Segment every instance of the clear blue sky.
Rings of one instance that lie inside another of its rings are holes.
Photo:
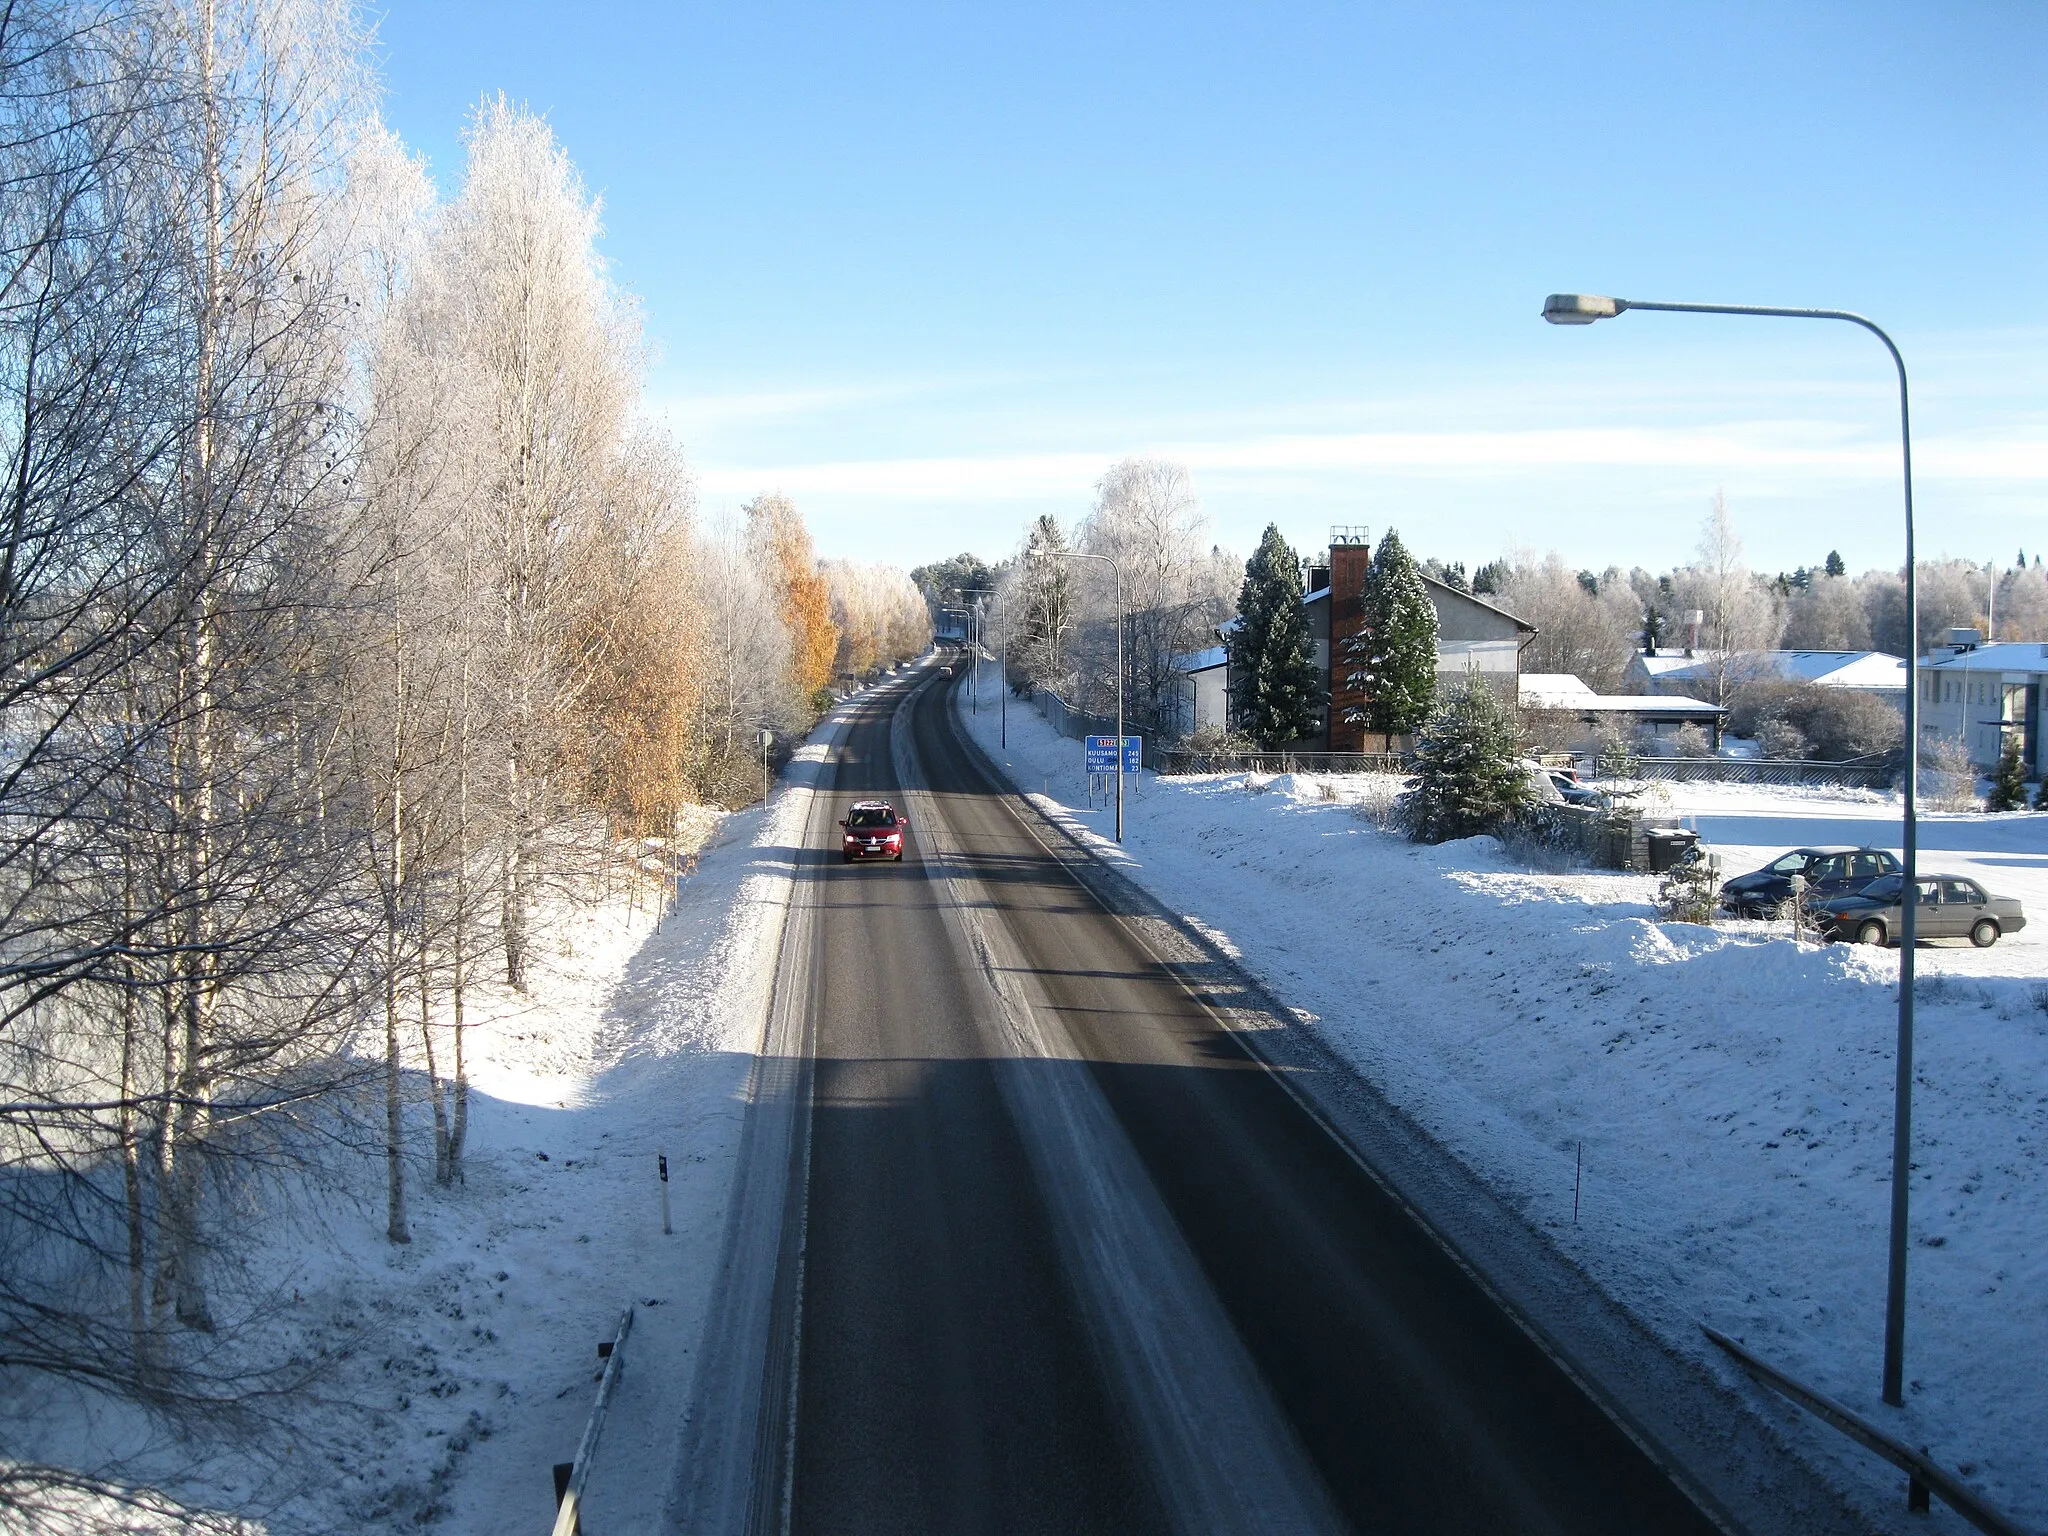
[[[1711,494],[1724,488],[1756,566],[1788,569],[1839,548],[1854,568],[1899,560],[1896,413],[1886,357],[1852,327],[1635,314],[1580,331],[1546,327],[1537,314],[1549,290],[1863,309],[1894,332],[1914,372],[1923,551],[1988,558],[2048,547],[2048,13],[2038,4],[1241,6],[485,5],[393,0],[380,21],[390,121],[453,190],[467,110],[499,89],[546,115],[606,207],[605,249],[618,281],[640,297],[656,353],[648,400],[687,444],[711,511],[776,487],[799,499],[825,552],[917,562],[962,548],[1002,554],[1035,513],[1082,514],[1103,466],[1129,452],[1187,459],[1222,542],[1245,553],[1269,519],[1307,549],[1335,523],[1399,526],[1412,549],[1475,564],[1512,547],[1557,548],[1576,564],[1665,564],[1688,556]]]

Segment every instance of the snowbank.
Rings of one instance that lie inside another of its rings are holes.
[[[1089,805],[1080,748],[1013,704],[1004,751],[992,710],[968,721],[975,736],[1048,813],[1082,832],[1171,907],[1217,933],[1266,984],[1613,1294],[1680,1351],[1710,1358],[1696,1325],[1706,1320],[1934,1452],[2022,1522],[2048,1525],[2048,1384],[2035,1366],[2048,1324],[2048,891],[2048,817],[1930,817],[1927,866],[1977,874],[1994,890],[2023,896],[2043,926],[1985,952],[1949,946],[1922,951],[1906,1410],[1878,1406],[1888,1204],[1896,953],[1796,942],[1782,925],[1699,927],[1656,921],[1650,877],[1519,869],[1490,837],[1420,849],[1382,830],[1388,781],[1294,775],[1141,780],[1128,795],[1124,847],[1109,845],[1110,812]],[[1881,798],[1683,784],[1674,803],[1730,854],[1730,873],[1804,841],[1896,843],[1896,809]],[[1894,1478],[1830,1431],[1815,1428],[1809,1442],[1854,1493],[1893,1511]],[[1583,1148],[1583,1191],[1573,1224],[1574,1173]]]

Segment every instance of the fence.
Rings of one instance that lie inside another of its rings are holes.
[[[1101,716],[1074,708],[1049,690],[1040,689],[1033,692],[1032,702],[1049,724],[1063,736],[1078,740],[1089,735],[1115,736],[1116,732],[1115,718]],[[1170,771],[1160,766],[1166,754],[1152,735],[1143,734],[1141,752],[1143,765],[1161,772]],[[1139,730],[1131,721],[1125,721],[1125,734],[1135,734]]]
[[[1839,786],[1878,789],[1889,788],[1895,775],[1891,765],[1880,759],[1862,759],[1845,762],[1817,762],[1786,760],[1645,756],[1634,760],[1626,775],[1637,779],[1681,782],[1706,781],[1767,785]]]
[[[1299,751],[1210,752],[1171,748],[1158,754],[1158,772],[1164,775],[1230,774],[1243,772],[1340,774],[1361,773],[1408,773],[1410,760],[1402,753]]]

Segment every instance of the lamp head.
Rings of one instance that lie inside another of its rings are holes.
[[[1549,323],[1563,325],[1586,325],[1603,318],[1612,318],[1627,308],[1626,301],[1601,296],[1578,294],[1553,294],[1546,299],[1542,317]]]

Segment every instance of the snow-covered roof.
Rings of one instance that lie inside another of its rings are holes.
[[[1681,696],[1645,694],[1619,695],[1599,695],[1574,674],[1522,674],[1518,685],[1520,706],[1526,709],[1551,709],[1583,714],[1630,714],[1709,720],[1726,713],[1722,707]]]
[[[1524,704],[1533,707],[1562,708],[1580,700],[1597,697],[1593,689],[1574,674],[1522,673],[1519,682],[1519,693]],[[1541,698],[1544,702],[1531,705],[1532,698]]]
[[[1957,652],[1937,651],[1922,660],[1923,667],[1952,671],[1973,670],[2048,673],[2048,644],[2033,642],[1996,642]]]
[[[1608,713],[1709,720],[1725,715],[1727,711],[1724,707],[1678,695],[1589,695],[1573,696],[1553,704],[1536,702],[1525,696],[1520,700],[1523,708],[1557,708],[1579,713]]]
[[[1876,651],[1834,651],[1784,650],[1760,653],[1760,659],[1788,681],[1804,682],[1823,687],[1904,690],[1908,685],[1905,659]]]
[[[1175,655],[1172,659],[1173,669],[1186,673],[1192,673],[1207,670],[1225,665],[1228,659],[1227,649],[1221,645],[1195,652]]]
[[[1904,659],[1871,650],[1766,650],[1738,653],[1729,664],[1731,672],[1776,676],[1788,682],[1864,690],[1903,690],[1908,686]],[[1696,649],[1690,656],[1680,649],[1665,647],[1653,652],[1638,652],[1634,659],[1646,676],[1659,681],[1701,681],[1711,677],[1722,664],[1722,652]]]
[[[1326,598],[1331,593],[1328,583],[1304,594],[1303,601],[1304,605]]]
[[[1721,653],[1717,651],[1695,650],[1689,653],[1681,649],[1665,647],[1652,651],[1638,651],[1634,660],[1651,678],[1706,678],[1720,661]]]

